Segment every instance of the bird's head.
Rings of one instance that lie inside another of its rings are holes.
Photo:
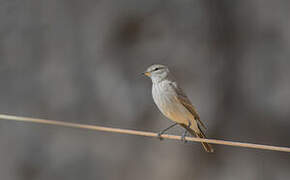
[[[143,74],[151,78],[151,79],[153,83],[155,82],[159,82],[161,81],[169,76],[169,71],[168,67],[167,67],[163,65],[158,64],[154,64],[147,68],[147,69]]]

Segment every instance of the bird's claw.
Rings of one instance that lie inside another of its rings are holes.
[[[160,141],[164,139],[160,136],[164,133],[160,132],[158,134],[157,132],[157,137]]]
[[[182,135],[181,140],[183,143],[187,143],[187,141],[185,137],[187,136],[183,136]]]
[[[181,139],[181,140],[183,143],[187,143],[186,137],[187,131],[186,131],[182,134]]]

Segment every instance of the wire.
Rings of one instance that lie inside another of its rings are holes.
[[[152,137],[158,137],[157,133],[141,131],[125,129],[115,128],[105,127],[101,126],[89,125],[74,123],[43,119],[26,117],[16,116],[10,115],[0,114],[0,119],[5,120],[19,121],[24,122],[28,122],[42,124],[59,126],[75,128],[86,129],[97,131],[101,131],[115,133],[134,135]],[[267,145],[249,143],[245,143],[230,141],[221,140],[213,139],[204,139],[192,137],[186,137],[187,142],[188,141],[199,142],[204,142],[223,145],[240,147],[256,149],[270,150],[273,151],[290,152],[290,148],[288,147],[283,147]],[[161,137],[165,139],[181,140],[181,136],[171,135],[167,134],[163,134]]]

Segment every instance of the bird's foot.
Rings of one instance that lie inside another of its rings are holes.
[[[159,132],[158,134],[157,132],[157,137],[160,141],[164,139],[160,136],[164,133],[163,132]]]
[[[165,129],[161,131],[157,134],[157,136],[159,140],[163,140],[163,137],[162,139],[161,135],[171,128],[177,125],[179,123],[175,123]]]
[[[183,143],[187,143],[186,137],[187,131],[186,131],[182,134],[181,139],[181,140]]]

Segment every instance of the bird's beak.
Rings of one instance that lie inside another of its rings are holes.
[[[144,75],[150,77],[151,75],[151,73],[147,71],[143,72],[142,71],[142,75]]]
[[[142,74],[149,77],[151,76],[151,73],[146,71],[147,72],[143,72]]]

